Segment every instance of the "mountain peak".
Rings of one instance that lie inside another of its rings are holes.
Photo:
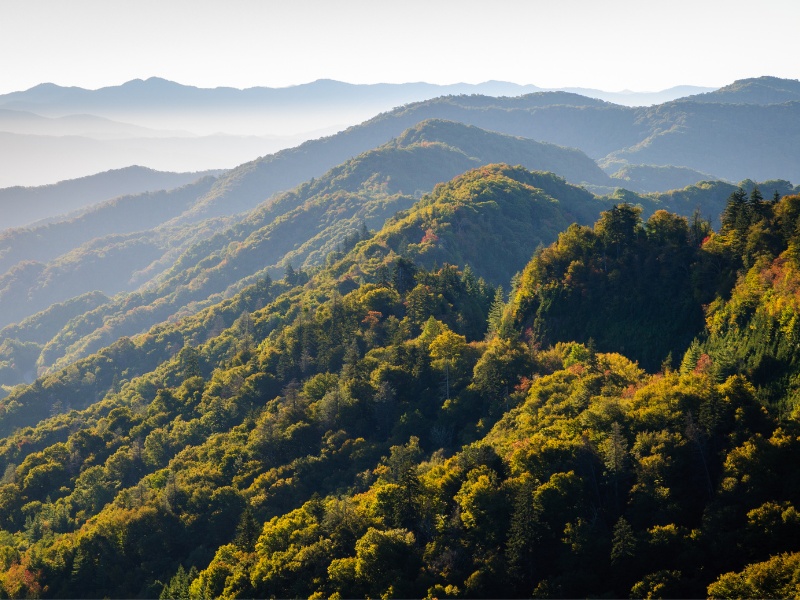
[[[691,96],[681,99],[698,102],[733,104],[758,104],[762,105],[783,103],[793,101],[800,101],[800,81],[791,79],[785,79],[773,76],[761,76],[759,77],[739,79],[730,84],[711,92]]]

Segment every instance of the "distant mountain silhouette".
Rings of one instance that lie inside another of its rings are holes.
[[[659,104],[692,95],[700,94],[714,91],[717,88],[686,85],[672,87],[664,90],[652,92],[638,92],[627,90],[615,92],[607,92],[590,88],[564,88],[565,91],[600,99],[617,104],[628,106],[646,106]]]
[[[139,166],[131,166],[76,179],[63,181],[56,184],[36,187],[13,187],[0,189],[0,231],[7,228],[29,225],[37,221],[65,214],[88,207],[98,202],[127,194],[133,194],[179,187],[209,175],[217,175],[222,171],[214,171],[183,173],[162,172]]]
[[[744,104],[775,104],[796,101],[800,101],[800,81],[767,76],[743,79],[716,90],[683,98],[684,101],[715,103]]]
[[[676,166],[732,181],[739,181],[744,174],[758,180],[777,179],[800,180],[800,166],[794,158],[794,150],[800,143],[800,102],[781,105],[720,105],[677,101],[648,108],[629,108],[564,92],[540,92],[514,98],[496,98],[485,96],[447,96],[399,107],[332,136],[308,141],[295,148],[286,149],[242,165],[222,176],[205,198],[183,217],[189,220],[247,211],[278,191],[289,189],[360,153],[385,143],[420,122],[429,119],[441,119],[473,125],[483,129],[579,149],[599,161],[608,172],[614,172],[626,165]],[[669,186],[658,191],[674,188],[678,182],[669,182]]]
[[[120,85],[91,90],[75,87],[63,87],[48,82],[26,90],[0,95],[0,106],[21,110],[28,110],[46,115],[58,115],[81,111],[97,114],[126,109],[162,109],[178,107],[184,110],[207,109],[222,111],[232,108],[274,108],[280,106],[309,109],[323,103],[327,108],[356,102],[367,105],[379,102],[389,107],[446,95],[477,94],[495,96],[517,96],[537,92],[558,90],[498,81],[489,81],[477,84],[462,83],[443,85],[420,82],[396,84],[353,84],[327,79],[322,79],[304,84],[278,88],[258,87],[239,89],[226,87],[202,88],[184,85],[156,77],[152,77],[145,80],[135,79]],[[675,99],[689,94],[714,89],[694,86],[677,86],[657,92],[611,92],[588,88],[571,88],[566,91],[627,105],[646,105]]]
[[[716,178],[710,175],[684,167],[641,165],[626,165],[610,176],[615,185],[639,192],[658,192],[675,189],[680,189],[694,184],[698,182],[715,180]]]
[[[187,136],[189,132],[167,131],[155,130],[88,114],[76,114],[59,117],[44,117],[33,112],[7,109],[3,108],[0,112],[0,131],[24,135],[65,136],[65,135],[90,137],[96,139],[108,139],[136,137],[140,138],[176,136],[180,135]]]

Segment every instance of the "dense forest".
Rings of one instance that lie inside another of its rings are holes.
[[[503,228],[505,244],[491,259],[493,283],[507,286],[511,276],[522,267],[539,244],[548,245],[571,223],[590,226],[603,211],[620,202],[642,206],[644,219],[660,208],[689,217],[696,211],[716,221],[735,185],[721,181],[706,181],[668,192],[641,194],[606,186],[612,181],[582,152],[447,121],[427,120],[412,127],[388,144],[372,149],[291,190],[266,198],[252,211],[195,221],[193,214],[207,205],[208,194],[234,212],[242,207],[231,199],[257,194],[261,180],[260,169],[238,168],[217,180],[208,177],[178,189],[120,197],[59,221],[0,232],[0,397],[17,384],[30,383],[107,347],[124,337],[139,334],[164,321],[179,319],[228,298],[265,275],[282,277],[286,262],[305,270],[320,267],[361,226],[379,230],[390,216],[407,209],[435,186],[480,165],[502,162],[561,174],[565,179],[551,175],[524,176],[508,170],[503,177],[517,178],[518,192],[550,199],[537,207],[550,207],[548,218],[523,210],[518,216],[507,202],[501,202],[511,220]],[[463,266],[471,261],[463,252],[485,261],[492,253],[474,252],[480,241],[462,233],[446,249],[425,254]],[[788,181],[774,180],[757,183],[746,179],[739,184],[749,193],[757,184],[769,194],[791,195],[796,190]],[[658,167],[637,170],[640,179]],[[492,188],[483,183],[485,195],[491,201]]]
[[[437,187],[375,230],[358,221],[316,266],[284,265],[282,277],[261,270],[231,296],[111,344],[12,391],[0,406],[0,593],[8,597],[608,597],[793,597],[800,584],[800,480],[794,467],[800,455],[800,320],[800,196],[709,184],[715,195],[725,189],[719,223],[665,211],[667,197],[631,204],[623,194],[602,200],[552,175],[495,164],[473,170]],[[108,300],[91,293],[50,309],[59,323]],[[30,350],[49,335],[35,319],[17,325]],[[231,253],[217,273],[237,265]]]

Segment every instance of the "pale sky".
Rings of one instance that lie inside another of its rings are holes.
[[[800,2],[796,0],[469,0],[73,0],[0,0],[0,93],[23,89],[45,82],[94,88],[155,76],[201,87],[288,86],[325,78],[357,83],[428,81],[432,83],[477,83],[492,79],[548,87],[589,87],[607,90],[655,91],[681,84],[720,86],[739,78],[770,75],[800,80],[800,52],[794,39],[800,20]]]

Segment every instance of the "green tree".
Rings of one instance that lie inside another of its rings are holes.
[[[445,384],[446,398],[450,400],[451,368],[461,358],[466,348],[466,338],[453,332],[447,328],[444,331],[431,341],[429,348],[431,358],[440,363],[443,367],[445,378]]]
[[[627,204],[620,204],[607,211],[603,212],[595,227],[595,231],[603,244],[605,251],[610,250],[614,252],[616,259],[619,259],[623,251],[631,247],[637,239],[638,232],[641,226],[641,209]]]

